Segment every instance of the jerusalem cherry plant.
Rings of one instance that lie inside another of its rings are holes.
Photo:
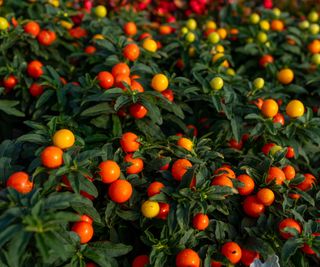
[[[0,214],[0,265],[5,266],[162,267],[168,266],[185,267],[256,266],[263,263],[267,266],[320,266],[319,162],[320,158],[319,80],[320,50],[318,5],[309,8],[304,4],[298,12],[281,10],[265,0],[264,8],[252,1],[250,6],[235,3],[223,4],[213,1],[96,1],[5,1],[0,2]]]

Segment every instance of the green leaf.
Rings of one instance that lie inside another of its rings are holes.
[[[19,101],[7,100],[0,100],[0,110],[9,115],[12,115],[18,117],[24,117],[25,115],[24,113],[15,108],[19,103]]]
[[[298,249],[299,248],[303,245],[303,239],[299,238],[289,238],[284,244],[281,250],[281,258],[287,263],[290,259],[290,257],[294,255]]]

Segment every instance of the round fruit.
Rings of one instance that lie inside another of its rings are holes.
[[[133,61],[137,60],[140,54],[140,50],[138,46],[135,44],[129,44],[125,46],[123,50],[123,56],[127,59],[131,61]]]
[[[130,105],[129,110],[131,116],[137,119],[141,119],[145,117],[147,115],[148,111],[143,105],[139,103],[135,103],[135,104]]]
[[[285,175],[283,171],[280,168],[276,167],[271,167],[268,172],[268,176],[267,177],[266,182],[269,183],[274,180],[277,185],[282,185],[285,179]]]
[[[233,188],[233,184],[231,180],[232,179],[230,179],[225,175],[221,176],[215,177],[212,179],[211,185],[220,186],[225,186]]]
[[[316,182],[316,178],[311,174],[307,173],[305,174],[304,175],[305,179],[301,183],[296,186],[298,188],[303,191],[307,191],[311,189],[314,185]]]
[[[279,230],[280,235],[285,239],[288,239],[294,236],[292,234],[285,231],[285,228],[290,228],[294,229],[299,233],[297,234],[301,234],[301,227],[299,223],[295,220],[290,218],[288,218],[281,221],[278,228]]]
[[[279,123],[283,126],[285,124],[285,120],[284,116],[280,113],[277,113],[273,118],[273,123]]]
[[[123,29],[124,29],[125,34],[129,36],[133,36],[137,34],[137,27],[135,23],[133,22],[129,22],[125,24]]]
[[[128,154],[124,157],[124,161],[132,164],[130,166],[126,168],[126,173],[129,174],[135,174],[139,173],[143,170],[144,166],[144,163],[142,159],[140,158],[134,158],[133,159],[132,154]]]
[[[72,131],[71,131],[67,129],[62,129],[55,132],[55,133],[52,139],[53,141],[54,146],[58,147],[62,149],[66,149],[71,147],[74,145],[75,141],[75,137]]]
[[[127,86],[131,87],[131,79],[128,75],[124,74],[120,74],[115,77],[114,86],[117,87],[118,87],[124,90],[125,91],[127,90]]]
[[[242,251],[241,262],[243,264],[246,266],[250,266],[252,262],[256,259],[259,259],[260,257],[259,253],[255,251],[249,250],[242,248],[241,251]]]
[[[208,35],[208,40],[211,42],[209,43],[216,44],[220,41],[220,37],[218,33],[217,32],[213,32]]]
[[[115,181],[109,186],[108,193],[109,196],[112,201],[118,203],[123,203],[129,200],[132,194],[133,188],[132,190],[132,185],[126,180],[119,180],[119,179]]]
[[[261,29],[265,31],[269,31],[270,27],[270,23],[266,20],[261,20],[263,21],[260,21],[259,25]]]
[[[169,213],[170,209],[170,205],[167,203],[165,203],[159,202],[160,210],[158,215],[159,216],[155,217],[163,220],[167,220],[166,219]]]
[[[113,66],[112,70],[112,74],[114,78],[119,75],[131,76],[130,75],[130,70],[129,66],[125,63],[120,62]]]
[[[149,257],[146,255],[140,255],[136,257],[135,257],[132,263],[131,267],[144,267],[149,264]]]
[[[279,32],[283,31],[284,27],[284,24],[282,20],[276,19],[274,20],[272,20],[271,23],[271,28],[273,31],[277,31]]]
[[[2,17],[0,17],[0,31],[7,30],[9,28],[9,24],[6,18]]]
[[[264,79],[262,78],[256,78],[253,82],[254,87],[257,89],[262,89],[264,86]]]
[[[320,65],[320,54],[313,54],[311,59],[312,63],[316,65]]]
[[[173,102],[174,100],[174,94],[172,90],[171,89],[167,89],[161,92],[161,93],[168,101]]]
[[[316,54],[320,53],[320,41],[318,40],[313,40],[310,44],[309,42],[308,48],[309,52],[313,54]]]
[[[240,195],[248,195],[252,193],[254,189],[255,185],[254,180],[248,175],[244,174],[237,176],[237,180],[243,183],[244,185],[241,187],[237,187],[237,189]]]
[[[286,180],[290,180],[294,179],[296,173],[294,167],[290,165],[288,165],[283,168],[282,169],[285,175],[286,179]]]
[[[300,117],[303,116],[305,110],[304,106],[302,102],[298,100],[293,100],[289,102],[286,107],[286,113],[289,117],[294,118]]]
[[[106,7],[102,5],[98,5],[95,9],[94,11],[96,16],[100,18],[102,18],[106,17],[107,13],[107,11]]]
[[[254,13],[250,15],[249,20],[251,24],[258,24],[260,20],[260,16],[256,13]]]
[[[272,146],[270,150],[270,154],[273,156],[278,152],[282,150],[282,147],[278,145],[273,145],[275,146]]]
[[[251,217],[258,218],[265,210],[265,208],[263,204],[258,200],[256,196],[249,196],[244,200],[243,207],[244,211],[247,215]]]
[[[261,150],[265,155],[268,155],[270,151],[273,146],[276,146],[276,144],[272,143],[268,143],[264,145]]]
[[[32,83],[30,87],[29,88],[29,93],[34,97],[40,96],[43,92],[44,90],[43,86],[37,83]]]
[[[237,264],[240,260],[242,255],[242,252],[240,247],[237,243],[233,242],[228,242],[224,244],[221,249],[221,253],[233,264]]]
[[[260,58],[259,63],[260,66],[264,68],[269,64],[273,63],[274,62],[274,58],[271,55],[267,54],[265,55],[264,55]]]
[[[293,148],[294,147],[288,146],[287,149],[286,158],[294,158],[295,156],[295,152]]]
[[[216,77],[214,78],[210,81],[210,85],[213,90],[221,90],[223,88],[224,82],[222,78],[220,77]]]
[[[93,220],[90,216],[83,214],[82,216],[81,214],[80,221],[86,222],[92,224],[93,224]]]
[[[142,46],[145,50],[153,53],[157,51],[158,47],[156,41],[152,40],[154,39],[147,38],[149,39],[145,39],[142,44]]]
[[[52,169],[60,167],[63,163],[63,152],[59,147],[53,146],[48,146],[42,151],[41,155],[41,159],[42,165],[48,168],[50,168]]]
[[[259,190],[256,196],[258,201],[262,203],[263,205],[268,206],[272,205],[273,201],[274,203],[275,196],[272,190],[271,190],[267,188],[264,188]]]
[[[264,32],[259,32],[257,36],[257,40],[261,43],[266,43],[268,40],[268,35]]]
[[[151,87],[156,91],[161,92],[167,89],[169,84],[168,78],[163,74],[157,74],[153,76],[151,83]]]
[[[27,65],[27,72],[30,77],[34,78],[38,78],[42,76],[43,74],[43,68],[42,70],[43,65],[40,61],[36,60],[32,61]]]
[[[138,150],[139,150],[140,144],[137,140],[138,138],[138,136],[131,132],[126,132],[128,133],[124,133],[121,138],[120,141],[121,146],[124,152],[129,153],[134,152]]]
[[[215,170],[214,174],[219,174],[219,175],[215,177],[221,177],[225,176],[232,179],[236,178],[236,176],[232,169],[228,167],[224,166],[226,167],[221,167]]]
[[[165,187],[163,183],[155,181],[156,182],[152,182],[147,189],[147,193],[148,197],[151,197],[160,193],[162,188],[164,188]]]
[[[194,42],[196,38],[196,35],[192,32],[188,32],[185,37],[186,41],[190,43]]]
[[[29,176],[27,173],[20,171],[21,172],[16,172],[11,175],[8,179],[6,185],[8,187],[10,187],[22,194],[26,194],[30,192],[31,191],[33,187],[33,183],[29,180]]]
[[[176,267],[200,267],[200,258],[199,256],[194,250],[190,249],[184,249],[178,253],[176,257]]]
[[[291,69],[287,68],[283,69],[281,69],[277,74],[277,78],[280,83],[285,85],[289,84],[293,81],[294,77],[294,73]]]
[[[190,30],[195,30],[197,27],[197,23],[195,19],[189,19],[186,24],[187,28]]]
[[[263,102],[261,109],[262,114],[267,118],[272,118],[277,114],[279,109],[278,105],[276,101],[272,99],[268,99]]]
[[[87,222],[81,221],[82,222],[78,222],[74,223],[71,229],[73,232],[77,233],[80,238],[80,243],[83,244],[88,242],[92,239],[94,232],[94,230],[91,224]]]
[[[192,220],[193,226],[194,228],[201,231],[205,230],[209,225],[209,217],[205,214],[201,213],[197,213],[193,218],[193,222]]]
[[[37,36],[40,32],[40,26],[37,22],[33,21],[29,21],[29,22],[25,24],[23,28],[24,28],[25,33],[29,34],[35,37],[37,37]]]
[[[307,17],[310,22],[317,22],[319,18],[319,16],[317,12],[315,11],[311,11],[308,15],[308,17]]]
[[[141,207],[141,211],[144,217],[148,218],[152,218],[156,217],[159,213],[160,209],[159,203],[154,201],[150,201],[148,200],[144,202]]]
[[[314,35],[318,34],[320,30],[320,26],[318,24],[314,23],[312,24],[311,24],[309,28],[309,32],[313,35]]]
[[[183,176],[187,171],[187,169],[192,167],[192,166],[191,162],[186,159],[177,159],[173,164],[171,169],[171,173],[174,179],[178,181],[181,181]]]
[[[98,73],[97,77],[98,83],[99,81],[99,86],[100,86],[104,89],[108,89],[112,87],[114,83],[114,79],[113,75],[109,72],[105,71],[102,71]]]
[[[3,86],[8,90],[6,91],[10,91],[17,85],[18,81],[16,77],[12,74],[11,73],[8,77],[3,79]]]
[[[183,137],[182,137],[178,140],[177,144],[178,146],[183,148],[189,151],[192,151],[193,149],[193,143],[190,139]]]
[[[120,178],[121,171],[119,166],[115,161],[109,160],[108,160],[101,162],[99,165],[99,174],[103,183],[107,183],[108,184],[113,182]]]

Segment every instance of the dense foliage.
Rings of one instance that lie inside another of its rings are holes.
[[[194,18],[180,19],[182,13],[148,12],[147,3],[115,5],[113,10],[86,0],[83,6],[75,1],[44,0],[30,1],[5,0],[0,12],[0,266],[131,266],[135,267],[150,266],[249,266],[257,257],[263,262],[273,255],[278,255],[281,266],[320,266],[320,194],[318,190],[320,147],[319,89],[320,57],[319,15],[315,10],[301,18],[277,9],[258,8],[254,11],[235,4],[211,6],[205,1],[193,1],[193,5],[203,5],[203,13],[190,9],[186,14]],[[207,8],[213,10],[211,15],[201,16]]]

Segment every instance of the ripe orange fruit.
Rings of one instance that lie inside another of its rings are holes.
[[[272,99],[268,99],[263,102],[261,109],[262,114],[267,118],[272,118],[277,114],[279,109],[278,105],[276,101]]]
[[[265,55],[264,55],[260,58],[259,63],[260,67],[265,68],[268,64],[272,64],[274,61],[274,59],[272,55],[267,54]]]
[[[72,131],[71,131],[67,129],[62,129],[55,132],[55,133],[52,139],[53,141],[54,146],[58,147],[62,149],[66,149],[71,147],[74,145],[75,141],[75,137]]]
[[[265,155],[268,155],[272,147],[276,146],[276,144],[272,143],[268,143],[264,145],[261,150]]]
[[[112,87],[114,83],[114,79],[113,75],[110,72],[106,71],[102,71],[98,73],[97,78],[98,81],[100,86],[104,89],[108,89]]]
[[[279,70],[277,74],[277,78],[280,83],[285,85],[289,84],[293,81],[294,77],[294,73],[291,69],[287,68],[286,68]]]
[[[144,92],[144,89],[142,85],[137,81],[131,77],[131,88],[130,86],[131,91],[136,91],[141,93]]]
[[[144,166],[144,163],[142,159],[140,158],[134,158],[133,159],[132,154],[128,154],[124,157],[124,161],[132,164],[128,167],[126,169],[127,174],[135,174],[139,173],[143,170]]]
[[[126,180],[119,180],[119,179],[115,181],[109,186],[108,193],[109,196],[112,201],[118,203],[123,203],[129,200],[132,194],[132,190],[133,191],[131,183],[130,183]]]
[[[193,143],[190,139],[183,137],[182,137],[177,141],[177,145],[189,151],[192,151],[193,147]]]
[[[126,63],[120,62],[113,66],[112,70],[112,74],[114,78],[115,77],[121,74],[128,76],[130,75],[130,69],[128,65]]]
[[[205,214],[201,213],[197,213],[193,218],[193,222],[192,220],[193,226],[194,228],[201,231],[206,229],[209,225],[209,217]]]
[[[128,22],[124,25],[123,29],[126,35],[131,36],[132,36],[136,35],[137,31],[137,27],[135,23],[133,22]]]
[[[294,118],[300,117],[304,115],[305,110],[304,106],[302,102],[298,100],[293,100],[289,102],[286,107],[286,113],[289,117]]]
[[[28,90],[29,90],[29,93],[34,97],[36,97],[42,94],[44,90],[43,86],[37,83],[32,83]]]
[[[126,91],[127,90],[126,86],[131,86],[131,80],[129,76],[125,74],[120,74],[116,76],[115,77],[114,83],[115,87],[118,87]]]
[[[163,74],[157,74],[153,76],[151,83],[151,87],[156,91],[161,92],[167,89],[169,84],[168,78]]]
[[[163,220],[165,220],[166,219],[169,213],[170,209],[170,205],[167,203],[165,203],[159,202],[160,209],[159,214],[155,217]]]
[[[22,194],[26,194],[30,192],[32,190],[33,186],[33,181],[32,183],[29,179],[29,175],[27,173],[20,171],[21,172],[16,172],[11,175],[8,179],[6,185],[8,187],[10,187]]]
[[[252,193],[254,189],[255,185],[254,180],[248,175],[244,174],[237,176],[237,180],[243,183],[245,185],[241,187],[237,187],[237,189],[240,195],[248,195]]]
[[[161,92],[161,93],[165,98],[171,102],[175,101],[174,100],[174,94],[172,90],[171,89],[167,89]]]
[[[80,243],[83,244],[88,242],[92,239],[94,232],[93,225],[87,222],[81,221],[82,222],[78,222],[74,223],[71,229],[71,230],[79,235],[80,239]]]
[[[313,40],[310,44],[309,42],[308,49],[311,54],[316,54],[320,53],[320,41],[318,40]]]
[[[278,19],[275,19],[271,21],[271,30],[276,31],[283,31],[284,27],[284,25],[283,21]]]
[[[260,216],[265,210],[265,209],[264,205],[260,202],[258,200],[256,196],[247,196],[244,201],[243,206],[244,211],[248,216],[256,218]]]
[[[148,111],[143,105],[139,103],[135,103],[135,104],[130,105],[129,110],[131,116],[137,119],[141,119],[145,117],[147,115]]]
[[[228,242],[224,244],[221,249],[221,253],[233,264],[237,264],[240,260],[242,255],[242,251],[240,247],[237,243],[233,242]]]
[[[80,221],[82,221],[92,224],[93,223],[93,219],[89,216],[84,214],[82,216],[81,214]]]
[[[233,183],[232,183],[231,179],[229,179],[226,175],[220,176],[222,175],[215,177],[212,179],[211,185],[220,186],[227,186],[232,188],[233,187]]]
[[[200,267],[200,258],[198,254],[194,250],[190,249],[184,249],[178,253],[176,257],[176,267]]]
[[[54,32],[47,30],[41,30],[39,34],[37,35],[37,39],[39,43],[40,44],[45,46],[49,46],[56,40],[56,36]]]
[[[40,61],[36,60],[29,62],[27,66],[27,72],[30,77],[34,78],[38,78],[42,76],[43,74],[43,68],[42,70],[43,65]]]
[[[89,55],[94,54],[96,51],[97,50],[95,46],[89,45],[87,47],[86,45],[84,52]]]
[[[146,255],[140,255],[136,257],[135,257],[132,263],[131,267],[144,267],[149,264],[149,257]]]
[[[262,203],[265,206],[270,206],[274,202],[275,196],[273,192],[273,191],[268,188],[263,188],[259,190],[256,196],[258,201]]]
[[[165,187],[163,183],[156,181],[154,182],[153,182],[149,185],[147,189],[147,193],[148,197],[151,197],[160,193],[162,188],[164,188]]]
[[[307,191],[311,189],[314,185],[316,182],[316,177],[309,173],[305,173],[307,174],[304,174],[305,180],[300,183],[301,184],[296,185],[296,187],[303,191]]]
[[[110,160],[108,160],[101,162],[99,165],[99,174],[103,183],[107,183],[108,184],[113,182],[118,179],[119,179],[121,172],[119,165],[114,161]]]
[[[159,30],[159,34],[164,35],[168,35],[172,33],[173,29],[171,26],[167,25],[160,25],[158,32]]]
[[[9,75],[9,76],[3,79],[3,85],[6,89],[8,91],[12,90],[17,84],[18,82],[17,78],[12,74]]]
[[[278,185],[282,185],[284,180],[285,180],[285,175],[283,171],[280,168],[276,167],[271,167],[268,172],[268,176],[267,177],[266,182],[269,183],[273,180],[275,180],[275,183]]]
[[[238,141],[240,142],[236,141],[237,140],[233,138],[229,140],[228,143],[229,146],[234,149],[241,150],[243,146],[243,144],[242,140]]]
[[[288,239],[294,236],[290,233],[285,232],[285,228],[291,228],[295,229],[298,233],[299,234],[301,234],[301,227],[299,223],[295,220],[290,218],[286,218],[288,219],[285,219],[280,222],[278,227],[280,235],[285,239]]]
[[[137,141],[138,137],[137,135],[131,132],[126,132],[128,133],[124,133],[121,138],[120,141],[121,146],[124,152],[129,153],[134,152],[138,150],[140,146],[140,143]]]
[[[277,113],[273,118],[273,123],[279,123],[283,126],[285,124],[285,120],[284,116],[280,113]]]
[[[226,176],[227,176],[227,177],[232,179],[236,178],[236,176],[233,170],[229,167],[225,166],[226,167],[221,167],[215,170],[214,173],[215,174],[219,174],[219,175],[215,177]]]
[[[290,165],[288,165],[283,168],[282,169],[285,175],[286,179],[286,180],[290,180],[294,179],[296,173],[294,167]]]
[[[249,250],[242,248],[241,251],[242,251],[241,262],[243,264],[246,266],[250,266],[250,265],[255,259],[259,259],[260,257],[259,253],[255,251]]]
[[[29,22],[25,24],[23,28],[24,28],[25,33],[29,34],[35,37],[39,34],[40,30],[40,26],[37,22],[33,21],[29,21]]]
[[[123,56],[127,59],[131,61],[133,61],[137,60],[140,54],[140,50],[138,46],[135,44],[129,44],[125,46],[123,50]]]
[[[183,176],[187,171],[187,169],[192,167],[192,165],[190,161],[186,159],[177,159],[173,164],[171,169],[171,173],[174,179],[178,181],[181,181]]]
[[[50,168],[52,169],[60,167],[63,163],[63,152],[59,147],[53,146],[48,146],[42,151],[41,156],[42,165],[48,168]]]
[[[293,148],[294,147],[288,146],[287,149],[286,158],[291,158],[295,157],[295,152]]]

